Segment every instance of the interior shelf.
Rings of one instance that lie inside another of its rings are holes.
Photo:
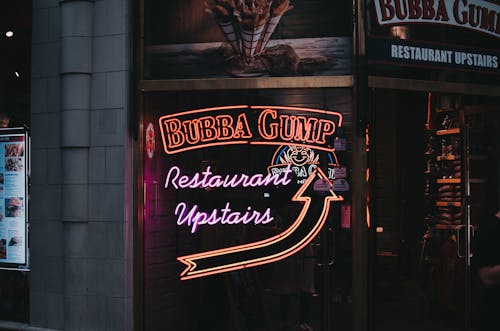
[[[460,128],[451,128],[453,129],[440,130],[436,131],[436,135],[445,135],[456,134],[460,133]]]
[[[456,230],[457,228],[458,227],[462,225],[460,224],[457,225],[453,224],[436,224],[435,227],[435,229],[440,230]]]
[[[461,202],[455,201],[437,201],[436,204],[436,206],[441,207],[450,207],[448,206],[457,207],[461,207]]]
[[[457,184],[461,183],[461,179],[459,178],[448,178],[444,179],[437,179],[437,183],[440,184]]]
[[[458,160],[461,158],[454,155],[450,155],[444,156],[445,157],[439,155],[438,157],[437,155],[437,161],[451,161]]]

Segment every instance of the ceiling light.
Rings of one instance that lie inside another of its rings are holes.
[[[6,32],[5,35],[5,36],[9,38],[13,37],[14,33],[14,32],[10,30]]]
[[[14,73],[17,78],[20,78],[20,73],[17,71],[14,72]]]

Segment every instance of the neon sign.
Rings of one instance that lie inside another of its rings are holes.
[[[275,106],[257,106],[237,105],[193,110],[160,117],[159,120],[164,150],[168,154],[173,154],[190,150],[212,146],[232,144],[277,145],[292,144],[327,151],[334,151],[329,141],[337,128],[342,125],[342,115],[336,112],[306,108]]]
[[[165,189],[170,185],[177,189],[180,188],[234,188],[239,186],[244,187],[257,187],[273,185],[277,186],[282,185],[286,185],[290,183],[289,175],[291,172],[290,166],[278,174],[269,174],[265,175],[261,174],[255,174],[250,176],[246,174],[238,174],[222,176],[213,174],[210,166],[207,166],[206,170],[201,173],[196,173],[191,177],[187,175],[181,175],[181,171],[179,167],[175,166],[170,168],[165,181]]]
[[[185,174],[179,166],[173,166],[167,171],[164,183],[164,189],[221,189],[271,187],[288,186],[292,181],[292,176],[303,177],[300,181],[301,185],[291,199],[293,203],[302,204],[302,208],[292,225],[278,235],[256,242],[178,257],[178,261],[184,264],[185,268],[180,275],[181,280],[186,280],[271,263],[285,258],[301,250],[316,237],[325,222],[332,201],[343,201],[342,197],[333,192],[331,183],[334,178],[334,171],[329,168],[327,176],[319,167],[319,155],[314,151],[325,151],[329,159],[329,167],[338,165],[333,145],[335,131],[342,126],[342,115],[337,112],[307,108],[275,106],[256,106],[239,105],[233,106],[200,109],[162,116],[159,120],[164,152],[169,155],[212,146],[243,144],[250,146],[279,145],[273,159],[281,161],[272,165],[265,174],[218,174],[209,166],[193,174]],[[247,224],[264,225],[271,223],[274,219],[271,209],[258,210],[249,205],[242,210],[234,210],[230,200],[221,207],[203,211],[198,204],[191,204],[186,201],[179,201],[173,211],[177,219],[177,226],[188,226],[191,233],[196,233],[202,226]],[[302,173],[298,167],[307,167],[307,171]],[[318,183],[321,183],[321,194],[318,194]]]
[[[283,232],[270,238],[252,243],[195,254],[178,257],[178,261],[186,265],[180,276],[181,280],[186,280],[266,264],[284,259],[301,250],[316,237],[324,224],[332,201],[343,201],[342,197],[330,190],[330,196],[320,197],[312,192],[314,184],[318,179],[323,180],[327,178],[320,168],[317,168],[293,196],[292,201],[303,203],[302,209],[293,224]]]
[[[216,188],[254,187],[287,185],[291,182],[290,175],[292,171],[289,167],[279,174],[255,174],[251,176],[244,174],[237,174],[224,176],[213,174],[209,165],[204,172],[196,173],[191,177],[187,175],[182,175],[179,167],[173,165],[168,172],[165,182],[165,190],[170,186],[176,189],[183,188],[203,188],[207,189]],[[274,219],[271,215],[271,211],[269,207],[263,212],[255,210],[248,206],[245,212],[235,211],[232,210],[229,202],[221,209],[214,209],[210,212],[200,211],[198,204],[191,207],[185,202],[180,202],[175,209],[174,215],[178,216],[177,225],[185,225],[191,227],[191,233],[195,233],[200,225],[232,224],[247,224],[252,223],[256,225],[260,224],[264,225],[270,223]]]
[[[320,157],[321,155],[316,151],[309,147],[290,145],[286,145],[284,146],[280,146],[275,152],[271,161],[271,165],[268,168],[268,173],[276,175],[282,172],[286,169],[291,169],[297,179],[297,184],[303,184],[305,181],[321,163]],[[341,166],[339,163],[335,152],[328,152],[325,154],[326,174],[330,181],[339,180],[347,177],[346,168]]]
[[[187,212],[188,207],[186,202],[180,202],[175,209],[175,215],[178,215],[177,225],[186,225],[191,227],[191,233],[195,233],[200,225],[207,224],[211,225],[220,224],[247,224],[252,223],[256,225],[260,224],[264,225],[270,223],[275,218],[271,216],[271,211],[268,207],[264,213],[254,210],[249,205],[246,212],[232,211],[230,206],[230,202],[226,202],[225,207],[219,210],[215,209],[210,213],[204,212],[198,210],[198,205],[195,205]]]

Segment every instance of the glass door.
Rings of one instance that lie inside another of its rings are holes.
[[[487,224],[499,210],[500,202],[499,180],[500,176],[500,112],[498,108],[498,99],[492,98],[475,98],[475,103],[464,107],[464,140],[465,168],[466,218],[467,222],[461,232],[464,244],[460,246],[462,253],[468,264],[470,272],[470,301],[466,302],[470,307],[470,317],[469,324],[472,330],[487,330],[491,328],[491,320],[495,318],[497,312],[494,307],[492,315],[491,307],[496,305],[488,302],[491,291],[484,286],[478,275],[479,268],[483,266],[484,251],[479,251],[479,247],[484,247],[484,231],[490,232]]]
[[[375,108],[373,152],[377,161],[374,167],[373,227],[375,248],[374,298],[375,310],[375,328],[381,330],[403,329],[452,330],[472,330],[476,328],[481,299],[481,289],[473,265],[473,249],[474,233],[491,210],[497,207],[498,195],[498,130],[493,123],[498,123],[498,112],[484,111],[496,103],[485,97],[389,90],[377,90],[374,94]]]

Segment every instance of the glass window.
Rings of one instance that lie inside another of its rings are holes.
[[[144,318],[146,330],[155,330],[171,325],[180,330],[214,329],[219,330],[255,330],[265,327],[274,330],[288,325],[321,330],[327,316],[344,329],[350,329],[350,272],[351,268],[349,167],[352,118],[351,89],[289,89],[165,92],[144,94],[144,207]],[[305,203],[304,196],[310,196],[309,202]]]

